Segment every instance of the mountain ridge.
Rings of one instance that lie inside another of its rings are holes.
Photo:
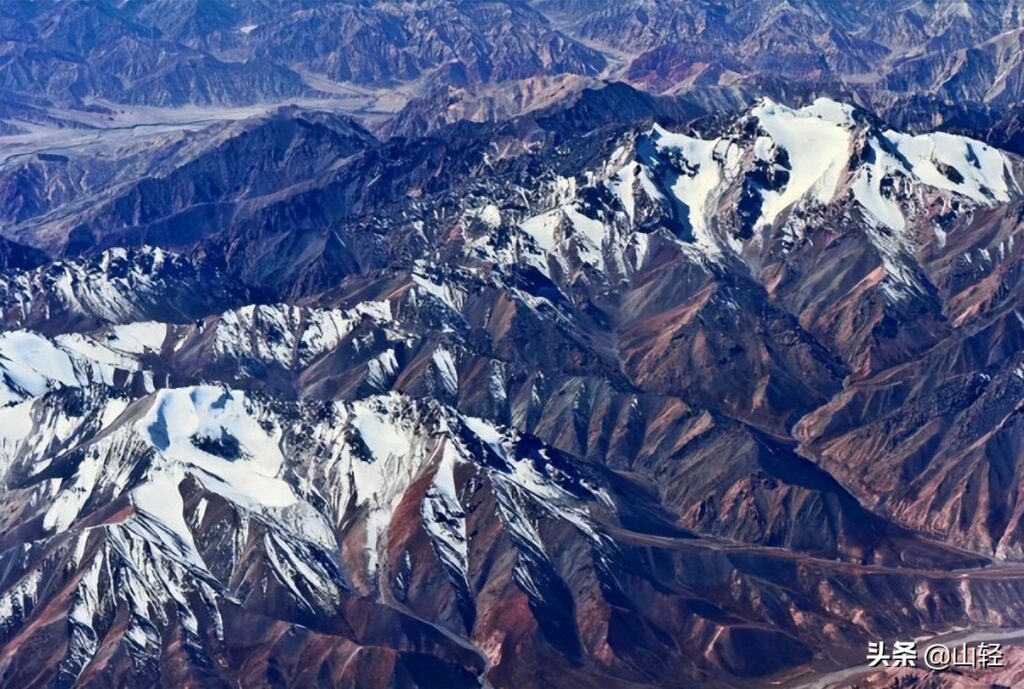
[[[6,486],[0,588],[0,670],[5,684],[71,686],[276,684],[282,686],[770,686],[855,662],[868,639],[914,636],[961,627],[1020,627],[1020,510],[1012,458],[1021,437],[1022,266],[1020,159],[979,141],[950,134],[902,134],[866,112],[825,98],[797,108],[764,98],[736,117],[694,118],[695,112],[643,96],[617,118],[605,109],[628,92],[585,94],[575,106],[492,123],[451,124],[419,139],[379,139],[347,119],[292,109],[163,139],[122,176],[46,212],[71,219],[49,235],[20,224],[17,237],[45,239],[47,254],[13,244],[0,284],[0,461]],[[135,173],[186,218],[199,190],[254,208],[252,216],[155,235],[140,234]],[[87,166],[100,146],[43,163]]]

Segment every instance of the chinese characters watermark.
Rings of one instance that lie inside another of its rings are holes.
[[[883,641],[868,643],[867,661],[869,667],[891,667],[895,668],[922,667],[931,670],[943,670],[953,668],[967,668],[980,669],[1005,667],[1001,643],[979,643],[973,646],[965,642],[958,645],[935,643],[920,649],[916,641],[894,641],[890,647]]]

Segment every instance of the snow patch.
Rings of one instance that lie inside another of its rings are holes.
[[[820,99],[812,106],[796,110],[765,100],[752,110],[752,115],[757,118],[760,126],[771,138],[772,147],[785,151],[789,161],[789,179],[781,191],[766,190],[761,193],[764,200],[759,225],[770,225],[786,209],[806,197],[820,204],[829,203],[834,198],[838,183],[850,157],[852,139],[848,127],[852,120],[849,109],[831,101]]]
[[[138,432],[166,461],[184,466],[214,492],[244,506],[287,507],[297,499],[290,486],[278,476],[285,461],[279,446],[281,432],[277,427],[265,428],[257,421],[245,393],[211,386],[163,390],[158,392],[148,412],[134,425]]]

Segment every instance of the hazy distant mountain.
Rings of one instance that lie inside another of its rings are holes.
[[[17,102],[105,110],[122,104],[160,106],[235,106],[271,102],[350,99],[344,109],[388,114],[406,107],[387,131],[418,134],[459,119],[498,120],[550,105],[606,80],[624,81],[652,93],[683,94],[713,110],[742,108],[764,92],[783,99],[823,95],[856,101],[882,115],[906,121],[912,98],[932,98],[937,114],[908,123],[921,130],[942,122],[947,110],[967,103],[1006,111],[1022,97],[1022,6],[1019,0],[883,3],[752,2],[748,3],[548,0],[436,1],[412,4],[384,2],[242,2],[211,0],[124,2],[47,0],[36,3],[0,2],[0,87]],[[40,113],[0,114],[0,130],[17,131],[19,120],[39,121]]]
[[[418,3],[326,1],[238,2],[234,0],[128,1],[103,0],[20,2],[0,3],[0,86],[9,94],[45,98],[61,104],[100,101],[155,105],[211,104],[236,105],[295,98],[324,98],[353,89],[388,89],[405,84],[401,99],[416,98],[441,85],[457,90],[453,102],[469,101],[448,118],[471,111],[479,118],[519,112],[537,102],[539,92],[564,90],[570,82],[551,77],[574,77],[577,90],[599,77],[621,80],[657,93],[701,92],[704,98],[801,88],[836,97],[855,92],[857,99],[882,111],[909,95],[1010,106],[1024,96],[1022,53],[1024,6],[1019,0],[952,0],[896,3],[867,0],[839,3],[763,0],[753,2],[621,0],[434,0]]]
[[[262,3],[207,0],[136,2],[46,0],[38,3],[5,2],[0,9],[1,42],[0,85],[6,92],[46,97],[60,103],[102,99],[119,103],[158,105],[210,104],[237,105],[292,97],[329,95],[339,82],[382,86],[421,79],[442,72],[475,85],[552,74],[596,75],[605,65],[605,57],[551,28],[544,17],[521,2],[430,2],[414,7],[385,2],[302,2]]]

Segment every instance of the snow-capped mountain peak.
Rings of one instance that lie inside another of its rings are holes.
[[[641,267],[655,237],[674,242],[696,261],[722,262],[728,255],[756,268],[777,242],[785,253],[822,225],[834,225],[839,232],[864,232],[895,280],[924,290],[903,258],[981,210],[1008,204],[1021,195],[1015,158],[982,142],[947,133],[906,134],[887,129],[851,105],[822,98],[802,107],[789,107],[764,98],[744,114],[711,132],[698,128],[683,134],[658,125],[629,137],[600,168],[586,172],[569,183],[553,180],[547,202],[514,224],[512,238],[501,247],[493,244],[500,233],[491,233],[478,240],[478,254],[496,262],[534,267],[553,280],[571,280],[585,265],[611,282],[627,278]],[[945,208],[944,229],[936,229],[935,208]]]

